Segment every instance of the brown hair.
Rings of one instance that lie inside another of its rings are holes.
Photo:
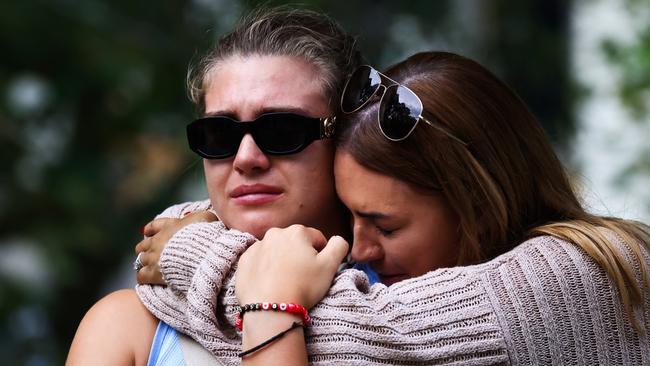
[[[197,108],[199,114],[203,114],[205,110],[204,100],[205,88],[212,70],[221,62],[230,57],[259,55],[268,56],[290,56],[304,59],[319,70],[323,88],[333,110],[338,106],[339,98],[346,76],[362,62],[361,54],[356,47],[356,39],[346,32],[331,18],[321,13],[304,9],[296,9],[284,6],[270,8],[261,7],[252,11],[238,22],[233,31],[223,36],[214,47],[207,52],[195,65],[190,66],[187,76],[187,87],[190,98]]]
[[[623,239],[629,247],[632,258],[642,270],[643,286],[647,286],[647,274],[640,248],[650,241],[649,229],[642,224],[619,219],[594,216],[583,209],[573,190],[566,172],[532,113],[513,91],[478,63],[458,55],[442,52],[427,52],[414,55],[388,69],[386,75],[413,90],[423,102],[425,117],[439,124],[468,145],[464,145],[438,130],[421,123],[406,140],[395,142],[386,139],[377,127],[377,103],[367,106],[355,114],[341,116],[337,134],[337,146],[351,154],[359,164],[385,175],[394,177],[422,190],[441,191],[459,218],[460,234],[458,265],[472,264],[490,259],[511,249],[532,236],[550,235],[572,242],[583,249],[608,272],[617,284],[626,309],[641,302],[641,289],[622,248],[617,248],[606,228]]]

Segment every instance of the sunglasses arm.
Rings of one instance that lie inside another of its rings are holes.
[[[459,138],[455,136],[449,131],[440,125],[436,123],[434,123],[422,116],[418,117],[432,127],[447,135],[449,137],[455,140],[461,144],[467,147],[467,143],[463,141]]]

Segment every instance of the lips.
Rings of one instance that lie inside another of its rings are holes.
[[[274,201],[280,198],[284,191],[282,188],[275,186],[271,186],[263,184],[254,184],[250,185],[241,185],[232,190],[229,195],[235,203],[243,205],[259,205]]]

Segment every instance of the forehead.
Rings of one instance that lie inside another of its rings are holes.
[[[339,195],[349,209],[361,211],[379,211],[394,210],[403,207],[410,207],[418,197],[415,191],[410,188],[407,184],[394,178],[370,170],[361,165],[347,152],[340,150],[336,152],[334,168],[335,172],[336,189]]]
[[[329,115],[328,99],[325,93],[320,72],[315,66],[300,58],[285,56],[232,56],[219,63],[209,74],[206,80],[206,93],[205,98],[206,114],[215,114],[230,115],[239,119],[253,119],[262,113],[276,111],[297,111],[312,117],[321,117]]]

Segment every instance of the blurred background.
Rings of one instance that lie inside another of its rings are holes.
[[[256,1],[188,0],[157,2],[112,0],[28,0],[0,2],[0,257],[0,365],[62,365],[75,329],[86,310],[99,298],[114,289],[133,286],[133,247],[140,239],[140,227],[169,204],[208,197],[203,187],[202,164],[186,148],[184,127],[193,117],[193,110],[185,94],[184,81],[187,64],[233,25],[239,14],[256,5]],[[362,49],[373,66],[383,68],[416,51],[428,49],[447,50],[473,57],[507,81],[529,103],[572,173],[586,205],[596,212],[650,222],[650,23],[650,3],[646,0],[545,0],[513,1],[499,0],[331,1],[301,1],[308,7],[329,13],[351,32],[358,33]]]

